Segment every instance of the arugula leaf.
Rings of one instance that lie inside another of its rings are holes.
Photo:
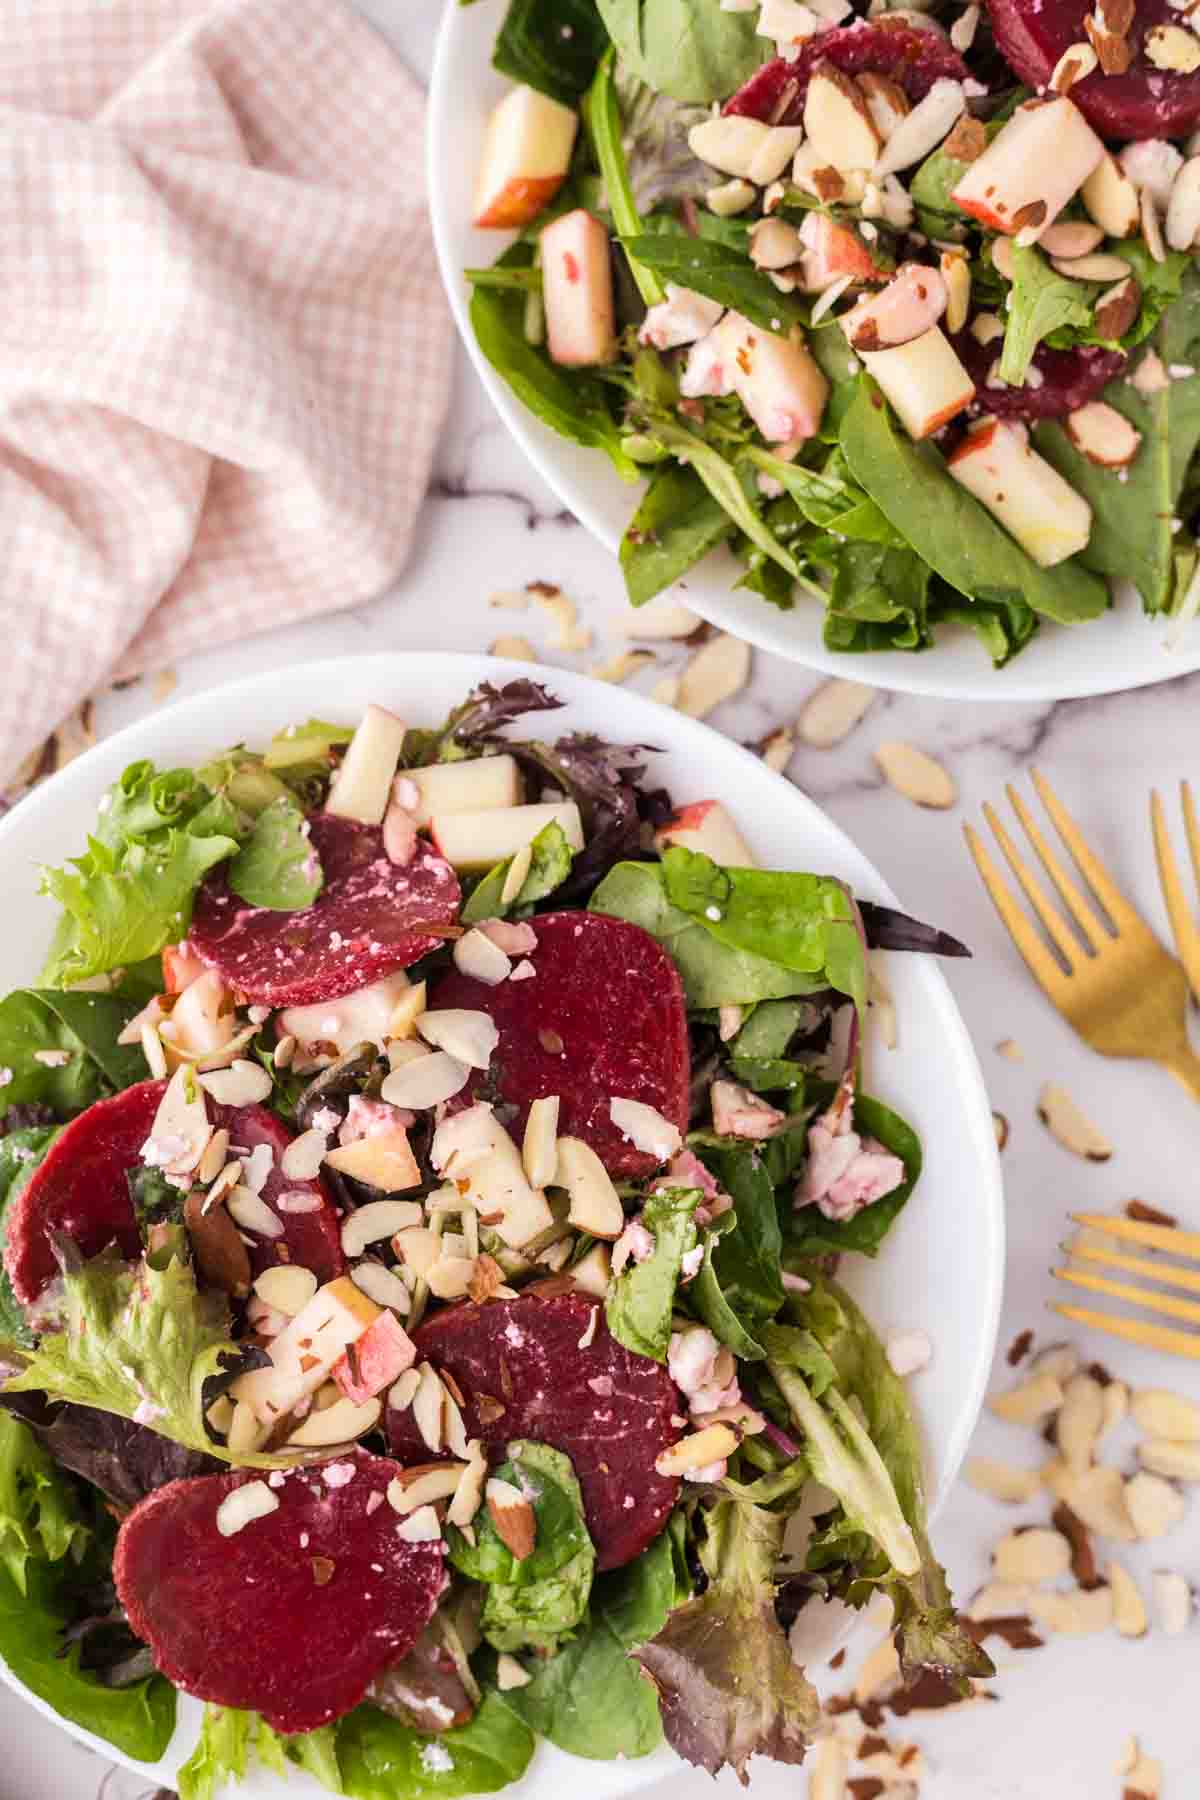
[[[696,1246],[697,1236],[693,1215],[703,1196],[699,1189],[667,1188],[648,1194],[640,1220],[655,1238],[655,1250],[643,1263],[632,1263],[611,1283],[606,1304],[606,1319],[610,1332],[630,1350],[661,1362],[666,1361],[671,1333],[673,1308],[683,1257]]]
[[[1134,581],[1148,614],[1169,611],[1177,595],[1176,553],[1181,544],[1171,525],[1192,459],[1200,443],[1200,383],[1193,378],[1171,381],[1161,394],[1143,395],[1125,377],[1110,384],[1102,397],[1133,424],[1143,437],[1138,451],[1119,481],[1116,471],[1099,468],[1075,448],[1059,422],[1044,421],[1033,432],[1037,448],[1093,508],[1090,540],[1079,560],[1102,575]],[[1200,274],[1189,268],[1178,301],[1168,309],[1151,341],[1163,364],[1195,366],[1200,359]]]
[[[1047,569],[1039,568],[971,495],[950,477],[939,454],[926,443],[916,444],[896,432],[888,410],[867,378],[861,376],[857,393],[842,423],[841,444],[852,472],[883,512],[921,558],[962,595],[994,601],[1015,591],[1034,611],[1061,623],[1076,623],[1100,616],[1109,605],[1105,585],[1073,559]]]
[[[703,1595],[672,1611],[660,1633],[634,1653],[656,1685],[666,1738],[682,1758],[714,1775],[728,1763],[743,1781],[750,1756],[759,1754],[792,1764],[801,1762],[818,1718],[817,1697],[792,1659],[787,1639],[775,1616],[775,1569],[780,1558],[786,1517],[726,1498],[706,1515],[707,1535],[700,1555],[711,1580]]]
[[[336,1746],[344,1793],[354,1800],[467,1800],[473,1795],[496,1792],[523,1776],[537,1746],[532,1730],[506,1702],[511,1698],[488,1690],[469,1724],[434,1735],[423,1734],[369,1704],[361,1705],[336,1724]]]
[[[718,450],[656,408],[647,425],[648,434],[693,469],[701,481],[737,528],[770,559],[795,579],[801,578],[795,560],[776,538],[747,496],[735,469]]]
[[[561,826],[552,820],[530,843],[531,859],[529,870],[515,898],[506,904],[502,902],[501,895],[514,858],[507,858],[480,880],[461,910],[461,922],[470,926],[484,919],[503,917],[517,910],[530,908],[560,887],[570,874],[574,855]]]
[[[800,295],[782,293],[752,264],[744,248],[687,234],[680,226],[647,234],[616,221],[623,246],[629,258],[670,282],[704,295],[741,314],[766,331],[784,335],[788,327],[808,323],[810,303]]]
[[[233,858],[228,871],[228,883],[233,892],[250,906],[282,911],[300,910],[314,903],[324,884],[324,875],[316,852],[307,835],[305,815],[290,797],[275,801],[258,814],[249,837]]]
[[[676,1584],[670,1531],[664,1532],[631,1564],[598,1577],[593,1587],[590,1617],[580,1632],[551,1659],[541,1663],[528,1686],[507,1692],[503,1698],[536,1732],[568,1753],[597,1760],[644,1756],[660,1745],[662,1734],[655,1693],[628,1654],[630,1649],[654,1637],[664,1626],[675,1600]]]
[[[80,1668],[80,1643],[67,1644],[63,1634],[73,1617],[72,1595],[80,1583],[96,1573],[90,1555],[81,1569],[77,1559],[85,1538],[68,1482],[21,1422],[0,1412],[0,1655],[14,1676],[66,1720],[95,1733],[133,1759],[152,1763],[164,1754],[175,1724],[175,1690],[160,1675],[120,1688],[107,1687],[98,1675]]]
[[[582,116],[604,184],[608,207],[616,232],[624,244],[630,270],[643,301],[649,308],[665,299],[665,289],[656,276],[629,247],[626,239],[635,239],[641,231],[642,223],[633,194],[623,143],[623,125],[613,78],[613,54],[611,47],[601,59],[593,81],[583,101]]]
[[[476,1523],[473,1543],[456,1527],[450,1526],[447,1536],[449,1560],[460,1572],[476,1582],[524,1587],[557,1573],[576,1556],[592,1548],[583,1516],[578,1488],[568,1459],[559,1452],[549,1451],[544,1459],[538,1453],[545,1447],[519,1439],[508,1446],[508,1459],[491,1473],[521,1489],[534,1507],[537,1534],[534,1549],[519,1562],[499,1535],[489,1513],[482,1511]]]
[[[190,1757],[177,1774],[178,1800],[212,1800],[225,1789],[226,1779],[241,1781],[255,1757],[265,1769],[286,1776],[290,1765],[302,1768],[335,1794],[343,1794],[335,1747],[335,1728],[331,1725],[309,1733],[282,1738],[257,1714],[211,1704],[205,1706],[200,1736]]]
[[[677,581],[734,531],[734,525],[722,504],[710,492],[692,468],[670,460],[654,471],[645,493],[622,538],[619,555],[630,604],[640,606]]]
[[[616,51],[648,86],[684,103],[705,104],[724,100],[773,54],[773,47],[756,33],[755,18],[747,13],[722,11],[718,0],[595,0]]]
[[[582,1494],[568,1456],[546,1445],[530,1441],[518,1441],[509,1446],[510,1459],[518,1465],[517,1483],[530,1491],[535,1504],[552,1485],[576,1515],[569,1536],[574,1547],[569,1558],[556,1563],[554,1545],[544,1545],[545,1560],[555,1565],[532,1578],[513,1581],[491,1580],[486,1589],[480,1621],[482,1634],[497,1651],[515,1651],[530,1648],[546,1653],[555,1650],[563,1636],[574,1630],[585,1616],[595,1568],[595,1552],[583,1518]],[[547,1494],[547,1528],[562,1511]]]
[[[749,952],[792,971],[825,977],[825,983],[848,995],[862,1012],[866,1004],[866,974],[863,948],[852,901],[843,882],[802,872],[723,868],[704,855],[673,845],[662,858],[666,897],[673,906],[702,923],[711,935],[730,948]]]
[[[38,1126],[11,1132],[0,1138],[0,1257],[2,1257],[7,1235],[6,1220],[10,1207],[27,1185],[58,1133],[58,1126]],[[35,1341],[27,1323],[24,1309],[16,1299],[7,1271],[0,1261],[0,1339],[27,1348]]]
[[[856,1095],[854,1106],[855,1128],[864,1136],[873,1137],[900,1158],[905,1167],[905,1178],[900,1186],[846,1220],[827,1220],[815,1205],[799,1208],[793,1213],[787,1248],[790,1260],[851,1251],[874,1257],[889,1229],[910,1198],[922,1171],[923,1155],[920,1139],[905,1120],[879,1101],[861,1093]],[[830,1086],[820,1104],[832,1098],[833,1090]]]
[[[1068,326],[1082,332],[1091,324],[1093,309],[1090,289],[1057,273],[1033,246],[1023,246],[1015,239],[1011,245],[1013,275],[1003,348],[998,371],[1000,379],[1013,387],[1023,385],[1035,350],[1052,333]]]
[[[116,1040],[137,1006],[110,994],[48,990],[16,989],[0,1002],[0,1065],[8,1076],[0,1090],[0,1110],[29,1103],[48,1105],[60,1119],[73,1116],[97,1100],[147,1077],[147,1069],[140,1045],[120,1046]]]
[[[608,45],[608,37],[593,0],[511,0],[493,50],[493,67],[517,83],[532,87],[567,106],[574,105],[591,80],[596,65]]]
[[[817,992],[828,984],[821,975],[800,974],[751,951],[735,948],[714,938],[706,921],[700,921],[669,902],[662,865],[626,862],[615,865],[590,898],[588,909],[629,920],[650,933],[666,948],[679,969],[691,1008],[706,1009]]]
[[[641,472],[625,451],[609,397],[615,391],[588,370],[566,370],[553,363],[544,349],[527,341],[524,328],[524,297],[520,293],[475,286],[468,313],[481,352],[532,413],[560,435],[585,447],[603,450],[622,479],[632,483],[641,479]],[[534,245],[519,241],[503,254],[496,265],[501,268],[529,268],[533,265]]]

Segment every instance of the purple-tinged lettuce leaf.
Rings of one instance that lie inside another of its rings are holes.
[[[948,957],[970,957],[972,953],[966,945],[941,929],[927,925],[895,909],[861,900],[858,904],[868,945],[873,948],[922,953]]]

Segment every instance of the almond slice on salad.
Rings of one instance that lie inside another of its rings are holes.
[[[724,1460],[736,1449],[740,1440],[737,1432],[730,1425],[718,1424],[707,1427],[684,1438],[660,1454],[656,1460],[655,1467],[661,1476],[682,1476]]]
[[[314,1408],[302,1422],[291,1430],[288,1440],[290,1445],[323,1448],[350,1443],[374,1428],[382,1415],[382,1402],[377,1397],[358,1403],[341,1396],[330,1405],[322,1409]]]
[[[459,1461],[406,1467],[390,1481],[387,1491],[387,1499],[392,1509],[403,1517],[426,1505],[432,1505],[452,1497],[468,1465]]]
[[[1172,184],[1165,217],[1165,235],[1167,244],[1172,251],[1184,252],[1192,249],[1200,236],[1200,155],[1193,154],[1182,166]]]
[[[569,1135],[557,1139],[557,1184],[565,1187],[570,1198],[569,1221],[578,1228],[602,1239],[615,1240],[624,1229],[625,1219],[620,1199],[603,1163],[588,1143]]]
[[[1112,1157],[1112,1146],[1102,1133],[1083,1112],[1061,1084],[1046,1082],[1040,1089],[1036,1111],[1040,1120],[1063,1147],[1082,1159],[1094,1162],[1105,1162]]]
[[[888,136],[872,172],[876,181],[921,162],[942,143],[967,107],[964,85],[959,81],[943,77],[936,80],[925,95]]]
[[[874,754],[876,763],[888,784],[913,803],[923,807],[940,810],[952,807],[957,799],[957,788],[953,779],[939,762],[912,744],[897,740],[889,740],[877,745]]]
[[[257,1520],[268,1516],[279,1509],[279,1497],[268,1487],[265,1481],[256,1479],[237,1487],[222,1499],[216,1510],[216,1527],[222,1537],[232,1537]]]
[[[1139,228],[1139,204],[1137,188],[1115,158],[1106,152],[1083,185],[1079,196],[1089,216],[1107,237],[1121,239],[1133,236]]]
[[[378,1200],[359,1206],[343,1220],[341,1231],[342,1250],[348,1258],[357,1258],[370,1245],[392,1237],[398,1232],[423,1223],[424,1214],[421,1202],[411,1201]]]
[[[519,1488],[502,1478],[492,1477],[486,1482],[485,1500],[489,1516],[498,1535],[518,1562],[526,1560],[537,1545],[537,1521],[532,1505]]]
[[[393,1270],[376,1261],[362,1261],[350,1269],[350,1278],[358,1288],[379,1306],[390,1310],[401,1316],[407,1316],[412,1306],[412,1299],[404,1282]]]

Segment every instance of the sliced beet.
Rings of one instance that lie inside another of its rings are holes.
[[[875,73],[894,79],[913,102],[923,99],[938,78],[965,80],[970,73],[962,58],[938,32],[912,28],[900,23],[888,24],[881,20],[835,28],[806,41],[793,62],[780,57],[763,65],[723,107],[724,113],[750,117],[771,124],[794,125],[802,123],[807,84],[816,64],[825,59],[845,74]]]
[[[560,1096],[559,1134],[584,1138],[615,1175],[646,1175],[659,1165],[654,1157],[635,1148],[613,1125],[609,1108],[613,1097],[643,1101],[685,1132],[689,1115],[690,1058],[685,1000],[680,975],[668,953],[642,928],[598,913],[566,912],[536,917],[530,922],[539,942],[528,955],[534,976],[491,986],[453,970],[436,985],[430,1000],[431,1009],[468,1008],[490,1013],[501,1035],[486,1080],[502,1101],[519,1109],[513,1131],[522,1132],[531,1101],[541,1097]],[[486,1085],[480,1076],[471,1092]]]
[[[1070,98],[1099,133],[1122,140],[1183,136],[1200,123],[1200,72],[1185,74],[1159,70],[1145,56],[1145,39],[1150,29],[1161,24],[1179,25],[1181,16],[1167,0],[1138,0],[1135,15],[1125,39],[1134,55],[1127,72],[1106,74],[1099,70],[1070,86]],[[1074,45],[1088,42],[1084,22],[1092,7],[1088,0],[987,0],[996,44],[1019,78],[1042,91],[1063,53]]]
[[[997,345],[982,345],[968,329],[953,336],[954,347],[976,385],[975,408],[1005,419],[1034,420],[1062,417],[1096,398],[1121,371],[1126,361],[1125,353],[1094,346],[1054,349],[1042,344],[1033,352],[1032,365],[1044,378],[1039,386],[1027,384],[1018,387],[988,386],[988,375],[996,359]]]
[[[659,1535],[678,1496],[679,1481],[658,1474],[654,1459],[681,1435],[682,1404],[665,1366],[626,1349],[608,1330],[599,1303],[579,1293],[545,1299],[532,1295],[477,1305],[463,1302],[435,1316],[414,1334],[419,1354],[453,1377],[464,1398],[463,1410],[468,1436],[479,1438],[497,1460],[508,1442],[524,1438],[544,1443],[569,1456],[583,1493],[586,1518],[602,1571],[628,1563]],[[385,1421],[391,1448],[408,1463],[428,1460],[429,1453],[411,1412],[389,1408]]]
[[[150,1136],[166,1082],[149,1080],[90,1107],[66,1128],[11,1209],[6,1224],[5,1265],[18,1300],[31,1305],[59,1274],[51,1235],[69,1236],[86,1258],[96,1255],[115,1241],[125,1258],[139,1257],[142,1246],[126,1178],[140,1164],[142,1147]],[[284,1176],[279,1161],[293,1134],[263,1106],[228,1108],[208,1099],[208,1115],[214,1126],[229,1130],[231,1145],[249,1153],[259,1144],[269,1144],[273,1156],[260,1195],[285,1226],[278,1239],[256,1238],[250,1261],[255,1274],[282,1261],[308,1266],[323,1284],[344,1272],[339,1213],[321,1181],[291,1181]],[[282,1196],[304,1193],[320,1203],[310,1211],[297,1211],[279,1205]]]
[[[321,1002],[349,993],[412,964],[441,942],[457,914],[462,893],[452,867],[421,839],[415,859],[403,866],[388,859],[380,829],[322,813],[310,817],[310,840],[319,857],[326,881],[314,905],[291,913],[247,906],[233,893],[222,870],[213,871],[198,893],[188,942],[197,957],[252,1002],[276,1007]]]
[[[224,1537],[217,1527],[218,1510],[227,1495],[267,1477],[255,1470],[176,1481],[150,1495],[127,1516],[118,1535],[113,1567],[117,1592],[136,1634],[150,1645],[158,1670],[186,1692],[218,1705],[259,1712],[280,1733],[308,1732],[339,1717],[361,1702],[374,1678],[414,1646],[434,1612],[445,1582],[443,1542],[412,1543],[397,1535],[401,1521],[386,1498],[388,1483],[402,1472],[394,1461],[357,1451],[335,1461],[290,1471],[271,1491],[279,1507]]]

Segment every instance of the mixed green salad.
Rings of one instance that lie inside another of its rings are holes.
[[[922,1149],[912,1126],[862,1088],[868,945],[961,954],[955,941],[816,874],[760,869],[720,802],[682,806],[647,781],[647,750],[536,730],[560,703],[523,680],[475,689],[438,729],[412,728],[377,706],[354,728],[313,720],[280,733],[261,753],[238,745],[197,769],[132,764],[100,799],[95,832],[76,859],[43,875],[60,917],[41,982],[0,1002],[0,1357],[0,1658],[65,1720],[150,1763],[168,1750],[180,1691],[207,1702],[200,1740],[177,1776],[181,1800],[205,1800],[253,1765],[306,1771],[333,1793],[387,1800],[490,1793],[521,1777],[540,1738],[587,1759],[639,1758],[664,1742],[711,1773],[761,1755],[799,1763],[819,1721],[815,1694],[789,1651],[789,1626],[830,1602],[889,1596],[904,1675],[933,1671],[964,1690],[991,1665],[959,1621],[926,1532],[921,1449],[903,1380],[839,1277],[847,1258],[876,1255],[919,1182]],[[827,1497],[808,1534],[789,1529],[816,1481]]]
[[[913,9],[812,0],[511,0],[495,45],[494,64],[514,84],[489,120],[478,179],[475,224],[511,233],[494,266],[469,269],[471,323],[481,352],[532,413],[563,437],[604,454],[622,481],[643,482],[619,551],[630,601],[641,606],[725,543],[745,568],[739,582],[774,607],[821,606],[826,647],[847,652],[928,649],[948,624],[970,627],[999,668],[1042,629],[1101,619],[1116,581],[1132,583],[1147,614],[1170,616],[1172,642],[1200,608],[1195,519],[1200,488],[1200,279],[1193,255],[1200,231],[1200,47],[1193,14],[1158,0],[1091,10],[1087,0],[923,0]]]

